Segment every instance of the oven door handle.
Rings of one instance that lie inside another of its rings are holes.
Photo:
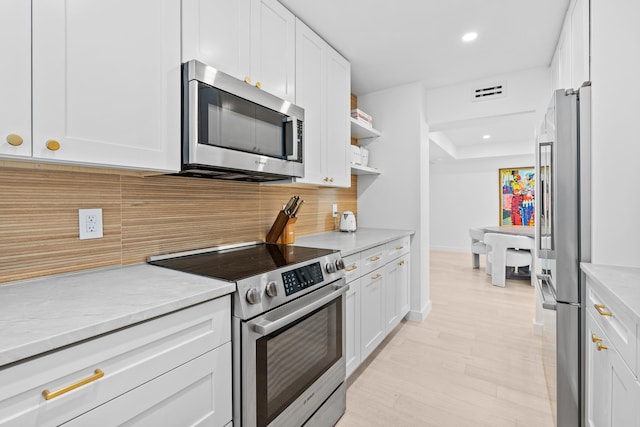
[[[259,323],[254,324],[253,328],[256,333],[262,336],[268,335],[303,317],[344,294],[349,290],[349,285],[337,286],[334,291],[298,309],[275,320],[268,320],[264,319],[259,321]]]

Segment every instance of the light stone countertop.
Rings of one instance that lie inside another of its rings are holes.
[[[604,265],[586,263],[582,263],[581,268],[589,278],[608,291],[618,302],[626,307],[640,320],[640,268]]]
[[[46,277],[0,285],[0,369],[5,365],[155,317],[231,293],[235,290],[235,284],[146,264],[138,264],[129,266],[100,269]]]
[[[301,246],[309,246],[313,247],[340,250],[343,257],[389,242],[402,237],[414,235],[414,231],[406,230],[378,229],[370,228],[357,228],[356,232],[342,232],[338,231],[321,233],[296,237],[294,245]]]

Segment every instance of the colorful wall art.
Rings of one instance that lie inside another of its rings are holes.
[[[534,167],[522,167],[520,168],[511,168],[499,169],[500,201],[500,226],[510,225],[513,226],[535,226],[534,206],[535,198],[535,171]]]

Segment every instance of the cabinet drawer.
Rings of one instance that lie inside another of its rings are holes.
[[[384,265],[387,261],[386,246],[384,245],[380,245],[362,252],[361,253],[361,266],[362,270],[361,275],[364,275]]]
[[[0,426],[51,426],[60,424],[131,390],[213,349],[230,340],[230,297],[227,296],[204,303],[63,348],[12,366],[0,371]],[[104,373],[103,377],[48,400],[43,397],[42,390],[58,391],[92,376],[97,368]]]
[[[64,426],[86,426],[134,424],[138,426],[207,426],[222,427],[232,419],[231,384],[231,343],[229,342],[222,346],[178,367],[159,377],[121,396],[64,424]]]
[[[620,304],[606,293],[592,286],[587,286],[587,311],[593,315],[593,317],[598,325],[608,337],[625,362],[631,369],[636,376],[637,374],[636,358],[637,344],[636,324],[633,316]]]
[[[410,252],[410,238],[411,237],[407,236],[402,238],[395,240],[386,244],[386,247],[388,256],[388,260],[392,260]]]
[[[362,275],[361,260],[361,253],[356,253],[343,258],[343,260],[345,267],[345,278],[347,283],[361,276]]]

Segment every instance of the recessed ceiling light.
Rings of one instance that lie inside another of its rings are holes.
[[[467,33],[462,36],[462,40],[465,42],[469,42],[475,40],[478,36],[479,35],[475,32],[471,32]]]
[[[490,139],[491,137],[491,135],[487,134],[483,135],[482,138],[486,140],[486,139]]]

